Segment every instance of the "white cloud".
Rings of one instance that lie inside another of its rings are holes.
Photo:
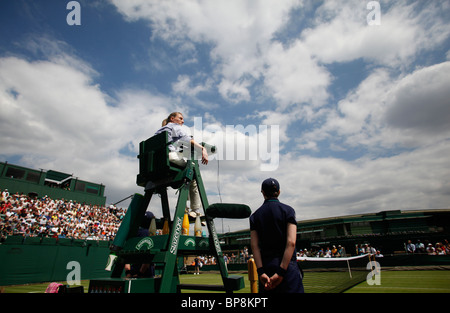
[[[381,147],[387,149],[398,147],[405,147],[412,148],[439,141],[450,136],[450,113],[447,100],[450,95],[448,88],[450,82],[447,74],[450,68],[449,61],[416,70],[414,73],[400,77],[394,77],[386,70],[381,69],[373,71],[359,86],[338,103],[336,110],[329,110],[325,122],[319,127],[305,133],[298,141],[302,148],[314,147],[313,143],[328,140],[332,143],[342,139],[347,147],[354,147],[363,146],[369,149],[377,150]]]
[[[222,125],[219,123],[204,123],[196,120],[194,128],[191,132],[195,140],[205,142],[216,147],[216,152],[211,156],[210,160],[219,160],[232,172],[255,171],[262,171],[264,172],[276,170],[279,164],[280,144],[280,133],[278,125],[243,125],[239,124],[233,125]]]
[[[357,88],[349,93],[346,98],[339,101],[335,109],[328,109],[325,113],[325,120],[322,125],[304,133],[297,141],[301,147],[315,147],[314,142],[319,142],[325,140],[333,141],[344,137],[348,145],[368,145],[367,140],[373,136],[380,129],[379,120],[379,116],[380,107],[384,106],[385,95],[389,88],[391,80],[387,71],[383,70],[378,70],[369,75]]]
[[[223,79],[218,86],[219,93],[221,94],[223,98],[233,103],[237,103],[245,101],[250,101],[250,93],[248,88],[250,84],[247,80],[241,81],[232,81],[225,79]]]
[[[143,19],[150,21],[153,38],[158,37],[175,46],[179,46],[187,42],[196,43],[205,43],[211,46],[210,55],[211,61],[214,65],[214,74],[218,89],[223,97],[232,102],[250,101],[249,87],[261,76],[264,66],[266,52],[270,46],[275,32],[288,20],[290,9],[300,5],[300,1],[295,0],[283,1],[240,1],[146,1],[142,0],[126,1],[120,1],[112,0],[112,2],[125,17],[131,20]]]
[[[89,75],[70,64],[46,60],[38,61],[29,61],[16,57],[0,58],[0,105],[1,109],[0,124],[2,155],[22,155],[21,164],[35,168],[51,169],[73,173],[78,177],[107,185],[106,193],[110,196],[108,201],[114,201],[136,190],[135,178],[138,171],[136,159],[138,144],[152,135],[164,117],[168,115],[170,109],[183,108],[171,102],[168,98],[140,91],[124,90],[117,94],[117,103],[113,106],[106,104],[111,98],[102,92]],[[131,150],[124,154],[120,153],[120,149]],[[73,58],[61,55],[59,60]],[[83,68],[88,68],[88,64],[83,64]]]
[[[55,137],[64,138],[67,145],[61,150],[71,153],[76,148],[70,144],[78,140],[88,142],[99,133],[99,129],[96,128],[94,122],[103,120],[105,116],[106,102],[96,86],[90,84],[90,78],[83,73],[71,67],[47,61],[39,61],[31,63],[19,58],[11,57],[2,59],[0,65],[2,69],[2,88],[3,94],[2,107],[8,110],[8,115],[2,113],[2,130],[12,138],[17,131],[17,126],[28,138],[27,144],[37,149],[41,143],[39,139],[46,138],[46,145],[52,150],[59,150],[61,144]],[[35,131],[34,127],[40,127],[39,131]],[[14,149],[14,145],[10,145],[8,149]],[[58,130],[58,134],[54,134],[54,130]],[[83,129],[90,130],[85,133]]]
[[[199,93],[208,91],[211,89],[212,81],[211,79],[207,78],[205,80],[204,84],[200,83],[196,85],[188,75],[179,75],[178,78],[177,82],[176,82],[172,84],[172,88],[175,93],[188,96],[193,97],[197,96]]]
[[[281,161],[280,170],[273,174],[280,181],[283,199],[297,209],[297,215],[301,218],[316,218],[330,216],[336,216],[364,212],[374,212],[393,209],[409,209],[446,208],[450,199],[449,178],[450,172],[446,155],[450,152],[450,145],[448,140],[413,151],[395,156],[375,159],[363,158],[351,162],[334,158],[316,158],[305,156],[285,155]]]
[[[397,2],[393,3],[381,2],[381,26],[367,26],[367,16],[370,12],[366,4],[359,1],[325,1],[311,13],[313,17],[311,26],[303,30],[288,44],[282,45],[274,36],[290,22],[292,9],[311,10],[314,6],[298,1],[151,1],[137,0],[125,1],[111,1],[126,18],[133,20],[144,19],[150,22],[153,38],[161,38],[173,45],[180,47],[180,53],[184,52],[186,44],[190,44],[190,50],[196,49],[195,44],[209,44],[211,63],[214,67],[214,81],[222,97],[231,103],[252,102],[250,88],[262,79],[267,90],[276,101],[281,111],[294,104],[321,106],[329,99],[328,88],[332,80],[330,73],[319,63],[348,62],[361,58],[387,66],[408,66],[419,51],[429,50],[440,44],[449,34],[448,22],[437,13],[450,9],[442,1],[421,7],[418,3]],[[187,81],[187,76],[183,75],[182,80],[173,85],[180,89]]]
[[[276,172],[263,173],[245,163],[239,169],[239,175],[235,175],[236,171],[225,162],[220,162],[220,176],[218,177],[214,162],[201,170],[208,191],[210,204],[219,201],[216,185],[219,178],[222,202],[245,203],[254,211],[262,204],[263,200],[260,191],[261,183],[265,178],[274,177],[280,182],[281,188],[280,200],[292,206],[297,211],[297,218],[301,220],[388,210],[414,210],[447,208],[450,199],[448,157],[450,150],[450,144],[447,140],[432,145],[394,156],[374,159],[364,157],[351,162],[336,158],[317,158],[289,153],[280,155],[280,165]],[[232,221],[232,230],[248,228],[248,221]],[[231,221],[224,221],[225,225],[231,225]]]
[[[284,48],[281,43],[275,43],[270,46],[266,55],[267,70],[265,72],[265,85],[273,91],[273,95],[281,109],[285,108],[296,103],[308,103],[314,106],[320,106],[324,104],[328,98],[328,94],[326,89],[330,82],[330,75],[326,69],[321,67],[313,59],[306,46],[299,41],[297,41],[288,48]]]
[[[450,77],[448,74],[450,71],[450,61],[428,67],[419,69],[403,78],[395,87],[390,94],[389,107],[386,113],[386,119],[389,126],[404,130],[414,130],[414,137],[421,134],[425,136],[434,135],[440,133],[446,135],[450,135],[450,108],[449,104],[450,94]]]
[[[318,57],[320,61],[327,63],[338,62],[347,62],[361,58],[383,65],[395,67],[405,67],[413,61],[418,52],[430,50],[439,45],[449,36],[450,32],[448,21],[441,12],[449,12],[448,2],[442,1],[427,2],[425,6],[420,1],[411,3],[404,1],[381,1],[381,24],[377,26],[368,26],[367,21],[367,16],[371,11],[366,8],[367,2],[354,1],[325,1],[317,11],[314,26],[302,32],[302,40],[309,49],[310,53]]]

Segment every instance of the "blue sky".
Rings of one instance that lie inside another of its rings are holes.
[[[3,0],[0,6],[0,160],[27,166],[69,172],[81,178],[105,184],[108,204],[141,191],[136,185],[138,143],[152,135],[163,119],[172,111],[183,111],[187,126],[194,128],[194,118],[202,118],[202,139],[224,148],[229,141],[244,142],[250,148],[271,137],[258,129],[259,125],[278,126],[277,170],[263,171],[261,165],[265,160],[211,160],[210,165],[201,167],[210,203],[219,202],[219,189],[222,201],[246,203],[254,210],[261,204],[260,182],[271,175],[280,181],[282,193],[281,199],[295,208],[298,220],[389,210],[449,208],[450,195],[449,167],[450,140],[450,3],[446,1],[378,1],[381,10],[375,12],[369,1],[266,0],[210,1],[91,0],[79,1],[81,25],[68,25],[65,17],[73,11],[66,8],[67,0]],[[226,220],[225,231],[249,227],[247,221]],[[257,132],[227,131],[226,126],[256,126]],[[367,16],[373,13],[380,17],[379,25],[368,25]],[[156,203],[150,209],[157,211]]]

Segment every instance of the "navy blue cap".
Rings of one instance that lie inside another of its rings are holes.
[[[142,219],[140,227],[147,229],[148,229],[150,225],[151,219],[155,217],[153,213],[149,211],[146,211],[143,219]]]
[[[269,178],[265,180],[264,180],[260,189],[266,193],[270,193],[277,192],[280,190],[280,186],[277,180],[273,178]]]

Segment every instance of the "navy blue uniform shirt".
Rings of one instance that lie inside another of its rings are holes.
[[[250,227],[251,231],[257,231],[259,240],[259,246],[261,254],[264,271],[270,277],[277,272],[282,260],[286,246],[287,234],[287,227],[289,223],[296,224],[295,210],[291,207],[282,203],[277,198],[264,200],[264,204],[255,212],[250,217]],[[266,291],[260,281],[259,292],[261,293],[265,292],[274,293],[303,293],[304,291],[300,271],[296,261],[295,249],[285,275],[280,285],[271,291]]]
[[[297,224],[296,219],[295,212],[293,208],[280,202],[277,198],[273,198],[265,200],[262,206],[250,216],[250,231],[255,230],[258,234],[260,251],[263,259],[270,258],[282,258],[283,256],[286,245],[287,233],[287,223]],[[293,256],[295,260],[295,250]]]

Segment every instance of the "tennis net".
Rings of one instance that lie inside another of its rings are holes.
[[[367,277],[370,272],[367,268],[369,263],[371,260],[369,254],[352,257],[328,258],[318,257],[302,257],[298,259],[298,263],[303,272],[303,284],[306,293],[340,293],[366,280]]]

